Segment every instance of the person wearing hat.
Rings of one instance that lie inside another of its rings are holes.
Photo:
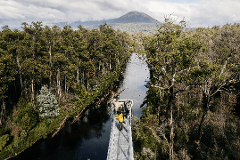
[[[119,129],[121,132],[123,125],[124,124],[122,124],[124,120],[123,115],[123,106],[121,105],[118,112],[118,115],[115,115],[115,118],[118,119],[119,123]]]

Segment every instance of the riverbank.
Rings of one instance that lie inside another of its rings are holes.
[[[111,85],[110,89],[105,90],[104,96],[98,97],[96,101],[86,108],[82,113],[78,120],[72,124],[74,118],[69,118],[66,122],[63,128],[52,138],[50,133],[46,139],[42,139],[36,142],[33,146],[11,160],[23,160],[27,159],[36,160],[40,159],[49,160],[55,159],[59,160],[72,159],[77,160],[88,159],[92,159],[105,160],[107,156],[110,134],[111,126],[112,122],[110,110],[108,103],[109,99],[116,93],[118,93],[123,90],[125,90],[118,95],[122,99],[133,99],[134,103],[133,110],[133,115],[141,118],[142,112],[142,108],[138,107],[144,105],[142,105],[145,100],[147,90],[146,85],[147,77],[149,77],[149,71],[146,63],[142,62],[134,52],[131,56],[127,63],[122,76],[115,83]],[[108,94],[109,90],[109,96],[102,100],[103,97]],[[98,100],[101,101],[100,105]]]
[[[111,73],[105,74],[99,81],[99,86],[97,90],[93,90],[89,92],[84,92],[78,93],[78,99],[69,103],[63,105],[65,106],[60,106],[60,114],[58,117],[52,118],[43,119],[32,129],[25,134],[21,133],[17,136],[13,137],[9,136],[5,137],[6,136],[1,136],[2,142],[4,138],[7,144],[1,143],[2,149],[1,147],[0,159],[9,159],[16,156],[21,153],[26,149],[30,147],[35,143],[41,139],[45,139],[52,136],[56,135],[59,130],[63,127],[65,122],[69,119],[74,118],[75,121],[80,115],[85,108],[90,105],[97,102],[99,100],[105,95],[110,93],[110,92],[114,87],[114,83],[118,81],[121,77],[124,69],[129,58],[130,54],[122,61],[122,63],[113,69]]]

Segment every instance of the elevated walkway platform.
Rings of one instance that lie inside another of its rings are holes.
[[[129,112],[124,111],[124,121],[122,130],[120,132],[119,127],[120,127],[119,122],[114,116],[116,114],[113,103],[116,101],[115,99],[110,102],[111,110],[112,114],[111,115],[112,119],[112,123],[110,136],[109,145],[108,149],[107,160],[134,160],[133,155],[132,135],[131,131],[132,111],[133,102],[132,100],[128,100],[129,103],[127,104],[129,109]],[[126,99],[120,99],[119,101],[124,107],[124,103]]]

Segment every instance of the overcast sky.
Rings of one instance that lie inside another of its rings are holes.
[[[22,22],[41,21],[47,23],[79,21],[98,20],[117,18],[125,14],[130,11],[138,11],[143,12],[160,21],[163,21],[164,15],[174,14],[180,21],[184,16],[190,27],[205,27],[217,25],[221,26],[227,23],[240,23],[240,0],[0,0],[0,26],[5,25],[20,27]]]

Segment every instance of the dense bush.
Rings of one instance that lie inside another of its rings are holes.
[[[17,106],[16,115],[13,116],[13,124],[15,124],[20,127],[24,130],[28,131],[35,127],[38,122],[39,118],[38,119],[38,114],[30,103],[27,103],[25,99],[21,98],[20,98],[18,103]]]
[[[0,132],[1,146],[0,159],[15,155],[32,145],[33,143],[42,138],[47,138],[48,134],[57,131],[65,118],[73,117],[83,110],[86,106],[91,104],[99,96],[115,81],[118,79],[124,64],[126,63],[130,55],[129,51],[133,44],[129,33],[114,30],[106,24],[100,25],[98,29],[89,30],[79,26],[77,30],[73,30],[70,26],[66,26],[61,29],[56,26],[51,28],[47,26],[43,27],[42,22],[32,22],[30,25],[26,23],[22,23],[23,31],[17,30],[12,31],[7,28],[0,32],[0,77],[1,75],[0,89],[1,93],[0,100],[1,113],[0,118]]]

